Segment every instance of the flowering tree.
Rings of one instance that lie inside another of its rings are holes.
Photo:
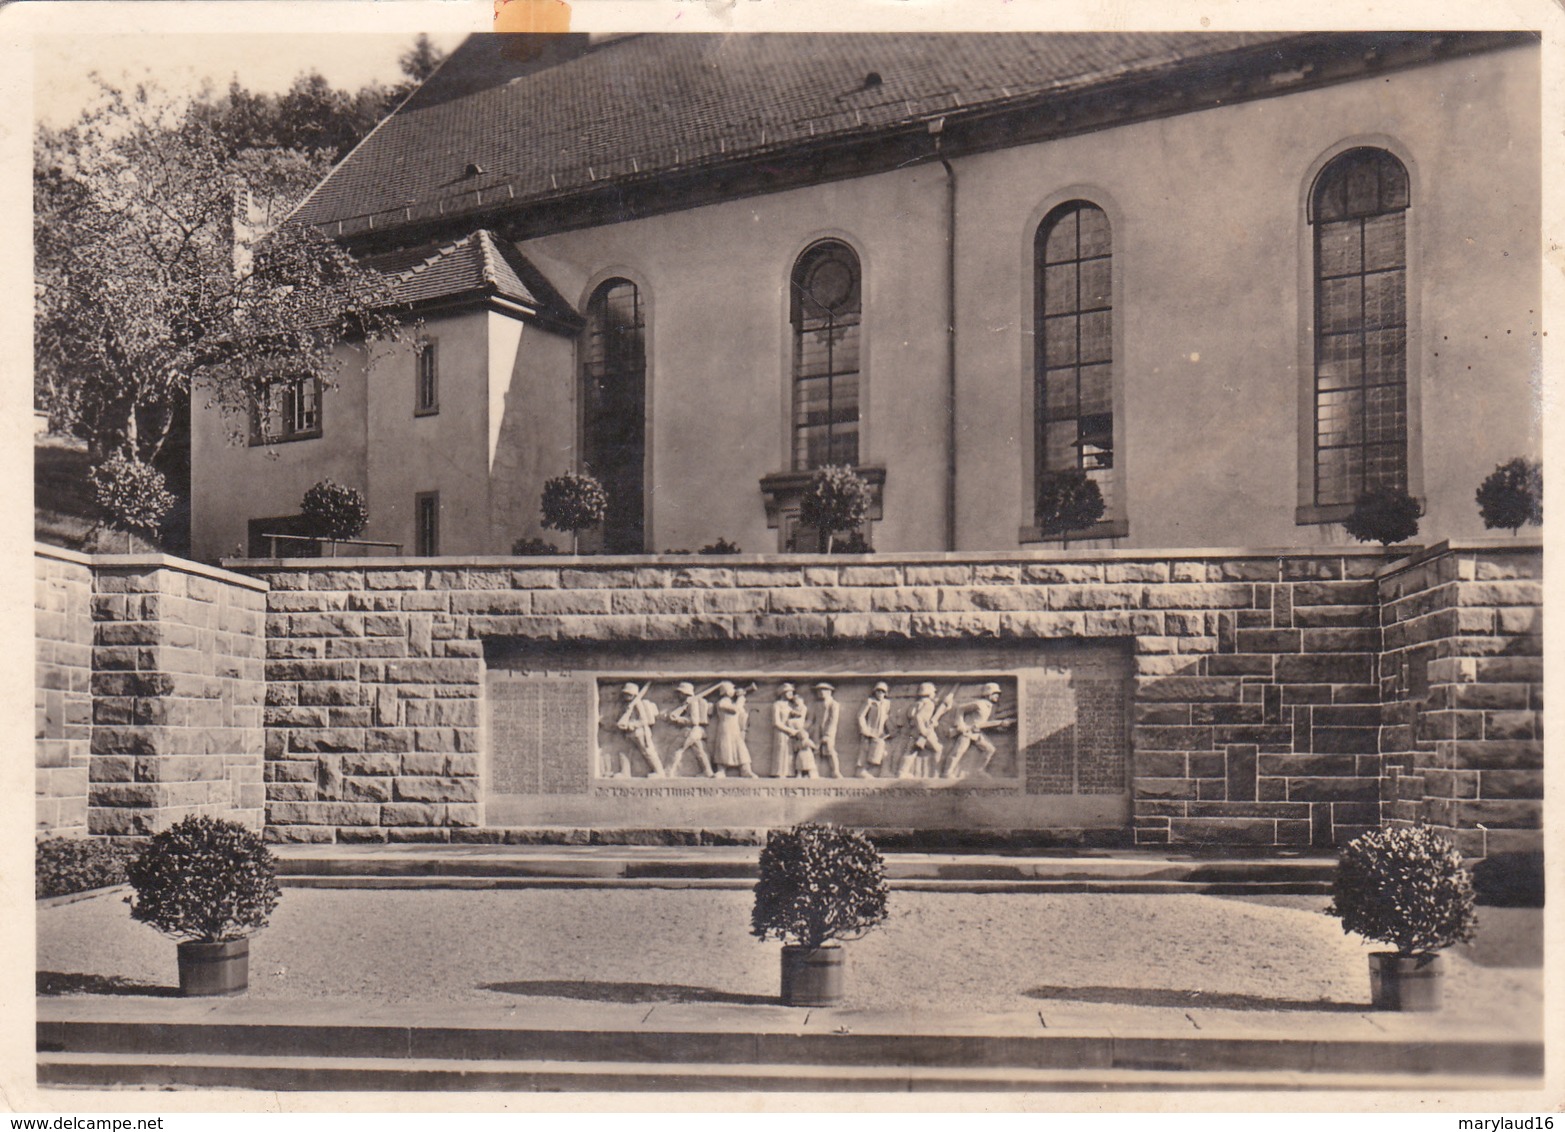
[[[351,539],[362,533],[368,522],[369,514],[364,496],[357,490],[326,479],[314,484],[301,499],[301,513],[315,537],[330,540]]]
[[[340,363],[334,348],[343,341],[381,342],[398,336],[383,278],[359,268],[341,248],[312,230],[283,226],[247,249],[236,243],[251,189],[274,205],[274,216],[320,178],[325,159],[293,150],[234,150],[232,135],[217,121],[149,85],[123,91],[104,84],[99,101],[68,129],[39,129],[34,142],[35,396],[57,424],[84,439],[98,459],[116,451],[150,464],[177,438],[193,390],[227,412],[232,437],[246,434],[250,407],[280,377],[332,382]]]

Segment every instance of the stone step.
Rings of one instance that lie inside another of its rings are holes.
[[[39,1086],[77,1088],[227,1088],[272,1091],[544,1091],[945,1092],[1052,1092],[1296,1090],[1435,1092],[1537,1087],[1536,1079],[1441,1073],[1314,1072],[1282,1070],[1059,1069],[1055,1068],[768,1065],[519,1059],[474,1060],[424,1057],[254,1056],[221,1054],[57,1053],[40,1056],[36,1072]]]
[[[1381,1034],[1364,1038],[1351,1022],[1328,1029],[1240,1030],[1231,1026],[1200,1032],[1125,1027],[1071,1030],[1024,1029],[1022,1018],[969,1020],[968,1024],[920,1031],[862,1017],[823,1011],[813,1028],[802,1027],[798,1012],[779,1008],[737,1008],[728,1012],[703,1010],[681,1025],[605,1026],[603,1013],[549,1016],[548,1012],[474,1024],[430,1014],[415,1022],[337,1022],[276,1006],[247,1008],[186,1001],[139,1007],[135,1020],[113,1019],[111,1005],[94,1017],[91,1002],[62,1008],[40,1002],[37,1042],[42,1055],[113,1055],[159,1062],[186,1057],[400,1059],[609,1063],[672,1067],[693,1064],[757,1067],[874,1068],[912,1073],[961,1069],[1190,1071],[1521,1077],[1542,1074],[1542,1043],[1489,1035]]]
[[[394,887],[390,879],[459,881],[454,887],[491,887],[477,882],[486,878],[506,882],[492,887],[521,887],[523,882],[540,885],[665,887],[672,881],[679,887],[741,888],[754,883],[759,850],[752,847],[686,848],[651,847],[641,851],[603,847],[571,852],[553,848],[513,846],[330,846],[284,846],[277,850],[283,883],[303,887]],[[1202,859],[1126,852],[1094,856],[901,853],[886,854],[886,874],[894,888],[936,891],[1172,892],[1306,894],[1328,893],[1336,862],[1331,858]],[[369,883],[349,885],[350,879]]]
[[[486,889],[579,888],[748,890],[754,887],[754,878],[662,877],[590,877],[413,875],[289,874],[278,878],[284,887],[335,889]],[[1325,895],[1331,893],[1331,881],[1237,882],[1150,881],[986,880],[939,879],[906,880],[890,879],[888,887],[898,891],[986,893],[1093,893],[1241,895]]]

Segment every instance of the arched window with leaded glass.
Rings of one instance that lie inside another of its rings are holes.
[[[794,470],[805,471],[831,464],[857,465],[859,458],[860,329],[862,314],[862,276],[858,256],[842,241],[828,240],[814,244],[801,255],[792,271],[790,308],[793,337],[791,460]]]
[[[1109,218],[1102,208],[1086,200],[1071,200],[1050,210],[1036,232],[1034,254],[1035,280],[1034,460],[1035,488],[1041,489],[1053,473],[1077,469],[1099,484],[1108,514],[1115,513],[1115,450],[1112,273],[1112,234]]]
[[[646,391],[646,316],[640,289],[630,280],[615,277],[597,287],[588,301],[581,350],[583,464],[604,486],[608,504],[603,526],[603,550],[608,553],[639,553],[645,550],[645,511],[644,507]]]
[[[1364,492],[1376,489],[1408,490],[1407,267],[1406,217],[1410,206],[1409,178],[1404,164],[1384,149],[1361,147],[1342,152],[1321,171],[1311,192],[1310,209],[1314,251],[1313,502],[1318,508],[1353,504]]]

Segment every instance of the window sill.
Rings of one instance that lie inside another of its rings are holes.
[[[324,433],[320,430],[296,433],[285,436],[269,437],[251,437],[250,447],[267,447],[307,440],[320,439]]]
[[[1101,520],[1093,525],[1060,534],[1044,534],[1036,525],[1020,527],[1018,539],[1022,544],[1055,542],[1063,540],[1067,542],[1123,538],[1128,536],[1128,520],[1124,519]]]
[[[796,511],[799,499],[814,475],[814,470],[771,472],[760,479],[760,488],[765,500],[768,528],[777,529],[782,512],[792,509]],[[864,465],[854,468],[870,486],[872,494],[870,521],[882,519],[883,511],[882,502],[886,473],[885,466]]]
[[[1355,511],[1355,504],[1344,504],[1322,505],[1309,504],[1296,506],[1295,517],[1295,525],[1314,525],[1345,522]],[[1421,514],[1428,510],[1424,497],[1414,497],[1420,507]]]
[[[440,410],[438,404],[437,406],[426,408],[416,408],[414,414],[414,418],[435,416],[439,415]]]

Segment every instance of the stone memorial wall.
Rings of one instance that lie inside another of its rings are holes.
[[[278,841],[754,841],[767,826],[812,816],[875,829],[1178,846],[1331,847],[1380,822],[1426,820],[1451,830],[1468,853],[1511,851],[1541,845],[1541,552],[1535,541],[1500,539],[1434,547],[1410,558],[1370,547],[1327,551],[1105,552],[823,558],[271,561],[234,563],[230,572],[164,558],[85,557],[39,549],[38,690],[39,827],[81,831],[82,790],[91,832],[118,834],[155,829],[188,812],[231,812],[259,823],[263,745],[266,832]],[[741,692],[750,777],[734,764],[733,709]],[[877,763],[860,722],[880,683],[888,706],[866,724],[886,745]],[[837,705],[834,764],[826,751],[824,682]]]

